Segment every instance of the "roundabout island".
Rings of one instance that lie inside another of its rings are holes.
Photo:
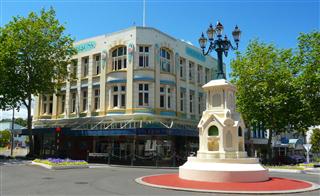
[[[190,191],[203,192],[226,193],[254,194],[295,193],[315,190],[320,188],[320,185],[310,182],[286,178],[270,177],[267,169],[262,166],[257,158],[249,158],[244,148],[244,135],[243,131],[245,127],[240,113],[235,110],[235,96],[236,88],[230,83],[223,78],[218,80],[213,80],[203,86],[207,96],[206,104],[207,106],[198,125],[199,133],[199,149],[196,157],[189,157],[186,163],[179,167],[179,173],[162,174],[142,177],[136,179],[136,182],[145,185],[159,188]]]

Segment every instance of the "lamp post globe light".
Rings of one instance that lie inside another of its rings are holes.
[[[211,23],[207,31],[207,36],[208,38],[205,37],[203,32],[199,39],[199,43],[203,53],[203,55],[208,55],[211,51],[215,50],[217,53],[218,58],[218,62],[217,79],[226,79],[226,76],[223,70],[223,54],[227,57],[229,49],[236,50],[238,49],[238,47],[240,39],[241,32],[237,25],[235,28],[232,32],[232,35],[236,46],[232,45],[230,39],[229,41],[226,35],[225,35],[223,39],[222,36],[224,28],[222,24],[218,21],[216,26],[214,28]],[[210,43],[207,51],[205,53],[205,49],[208,41],[208,39]]]

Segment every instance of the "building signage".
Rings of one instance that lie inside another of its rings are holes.
[[[186,54],[200,61],[205,62],[206,60],[205,56],[200,52],[196,50],[189,47],[186,47]]]
[[[96,42],[94,41],[88,41],[90,42],[83,43],[75,46],[76,49],[78,53],[90,51],[90,50],[95,48],[96,46]]]

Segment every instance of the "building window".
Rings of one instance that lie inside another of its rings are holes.
[[[174,107],[174,102],[172,102],[172,96],[174,89],[169,86],[160,86],[160,108],[170,109]]]
[[[95,67],[94,72],[95,75],[99,75],[101,71],[100,68],[101,68],[100,65],[101,67],[100,55],[95,55],[94,60],[94,69]]]
[[[121,86],[120,96],[121,102],[121,107],[125,107],[126,105],[126,86]]]
[[[160,107],[163,108],[165,107],[165,87],[160,87]]]
[[[83,58],[82,59],[82,67],[83,67],[82,71],[82,75],[83,77],[87,77],[88,76],[89,62],[89,57],[85,57]]]
[[[139,46],[139,67],[149,67],[149,46]]]
[[[112,93],[113,91],[113,107],[118,107],[118,86],[114,86],[113,89]]]
[[[139,84],[139,106],[148,106],[149,104],[149,84]]]
[[[205,68],[205,83],[207,83],[211,80],[210,77],[210,70],[207,68]]]
[[[78,61],[77,59],[73,59],[71,62],[71,68],[70,66],[71,76],[72,78],[76,78],[77,77],[77,73]]]
[[[127,48],[126,46],[122,46],[117,48],[112,51],[112,71],[118,71],[116,70],[126,69],[127,65]]]
[[[202,115],[202,113],[204,109],[204,103],[203,94],[200,94],[199,92],[198,103],[198,109],[199,115]]]
[[[180,91],[180,111],[183,112],[185,111],[185,92],[181,90]]]
[[[171,90],[169,86],[167,89],[167,108],[170,109],[171,107]]]
[[[42,95],[42,112],[43,114],[47,113],[47,96],[46,95]]]
[[[94,110],[99,110],[100,108],[100,89],[94,89]]]
[[[194,71],[195,73],[194,67],[194,63],[190,61],[189,62],[189,79],[192,83],[194,80],[194,73],[195,75]]]
[[[65,95],[64,93],[61,97],[61,108],[60,113],[64,113],[65,111]]]
[[[192,91],[190,91],[189,100],[189,105],[190,113],[194,113],[194,109],[193,107],[194,103],[193,105],[194,99],[194,92]]]
[[[87,91],[86,90],[82,92],[83,99],[82,100],[82,111],[86,111],[87,109]]]
[[[112,89],[113,105],[112,103],[113,107],[126,107],[126,86],[122,85],[123,86],[113,86]]]
[[[48,114],[52,114],[53,108],[53,96],[49,96],[49,110]]]
[[[76,112],[76,92],[74,92],[73,94],[72,92],[72,97],[71,101],[72,105],[71,104],[72,108],[71,106],[71,112],[74,113]]]
[[[167,72],[171,72],[174,70],[171,70],[171,57],[170,53],[167,49],[161,48],[160,53],[160,63],[161,71]]]
[[[184,58],[180,58],[180,77],[181,79],[185,79],[186,75],[185,73],[187,71],[185,69],[187,68],[185,67],[186,65],[186,60]]]
[[[199,65],[197,67],[197,72],[198,76],[197,74],[197,80],[198,84],[202,84],[202,67],[203,66]]]

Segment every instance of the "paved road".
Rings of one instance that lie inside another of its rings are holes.
[[[13,195],[187,195],[195,195],[202,196],[213,195],[215,194],[178,191],[161,189],[149,187],[138,184],[133,180],[136,178],[146,175],[162,173],[174,173],[178,171],[175,169],[156,169],[136,168],[114,167],[95,168],[85,169],[53,170],[49,170],[36,166],[26,165],[25,162],[17,161],[12,161],[9,163],[0,162],[0,181],[0,196]],[[272,176],[293,178],[315,182],[320,184],[319,175],[298,174],[286,173],[271,173]],[[318,196],[320,195],[319,189],[318,191],[296,194],[294,195],[300,195],[307,196],[311,195]],[[216,194],[220,196],[225,194]]]

